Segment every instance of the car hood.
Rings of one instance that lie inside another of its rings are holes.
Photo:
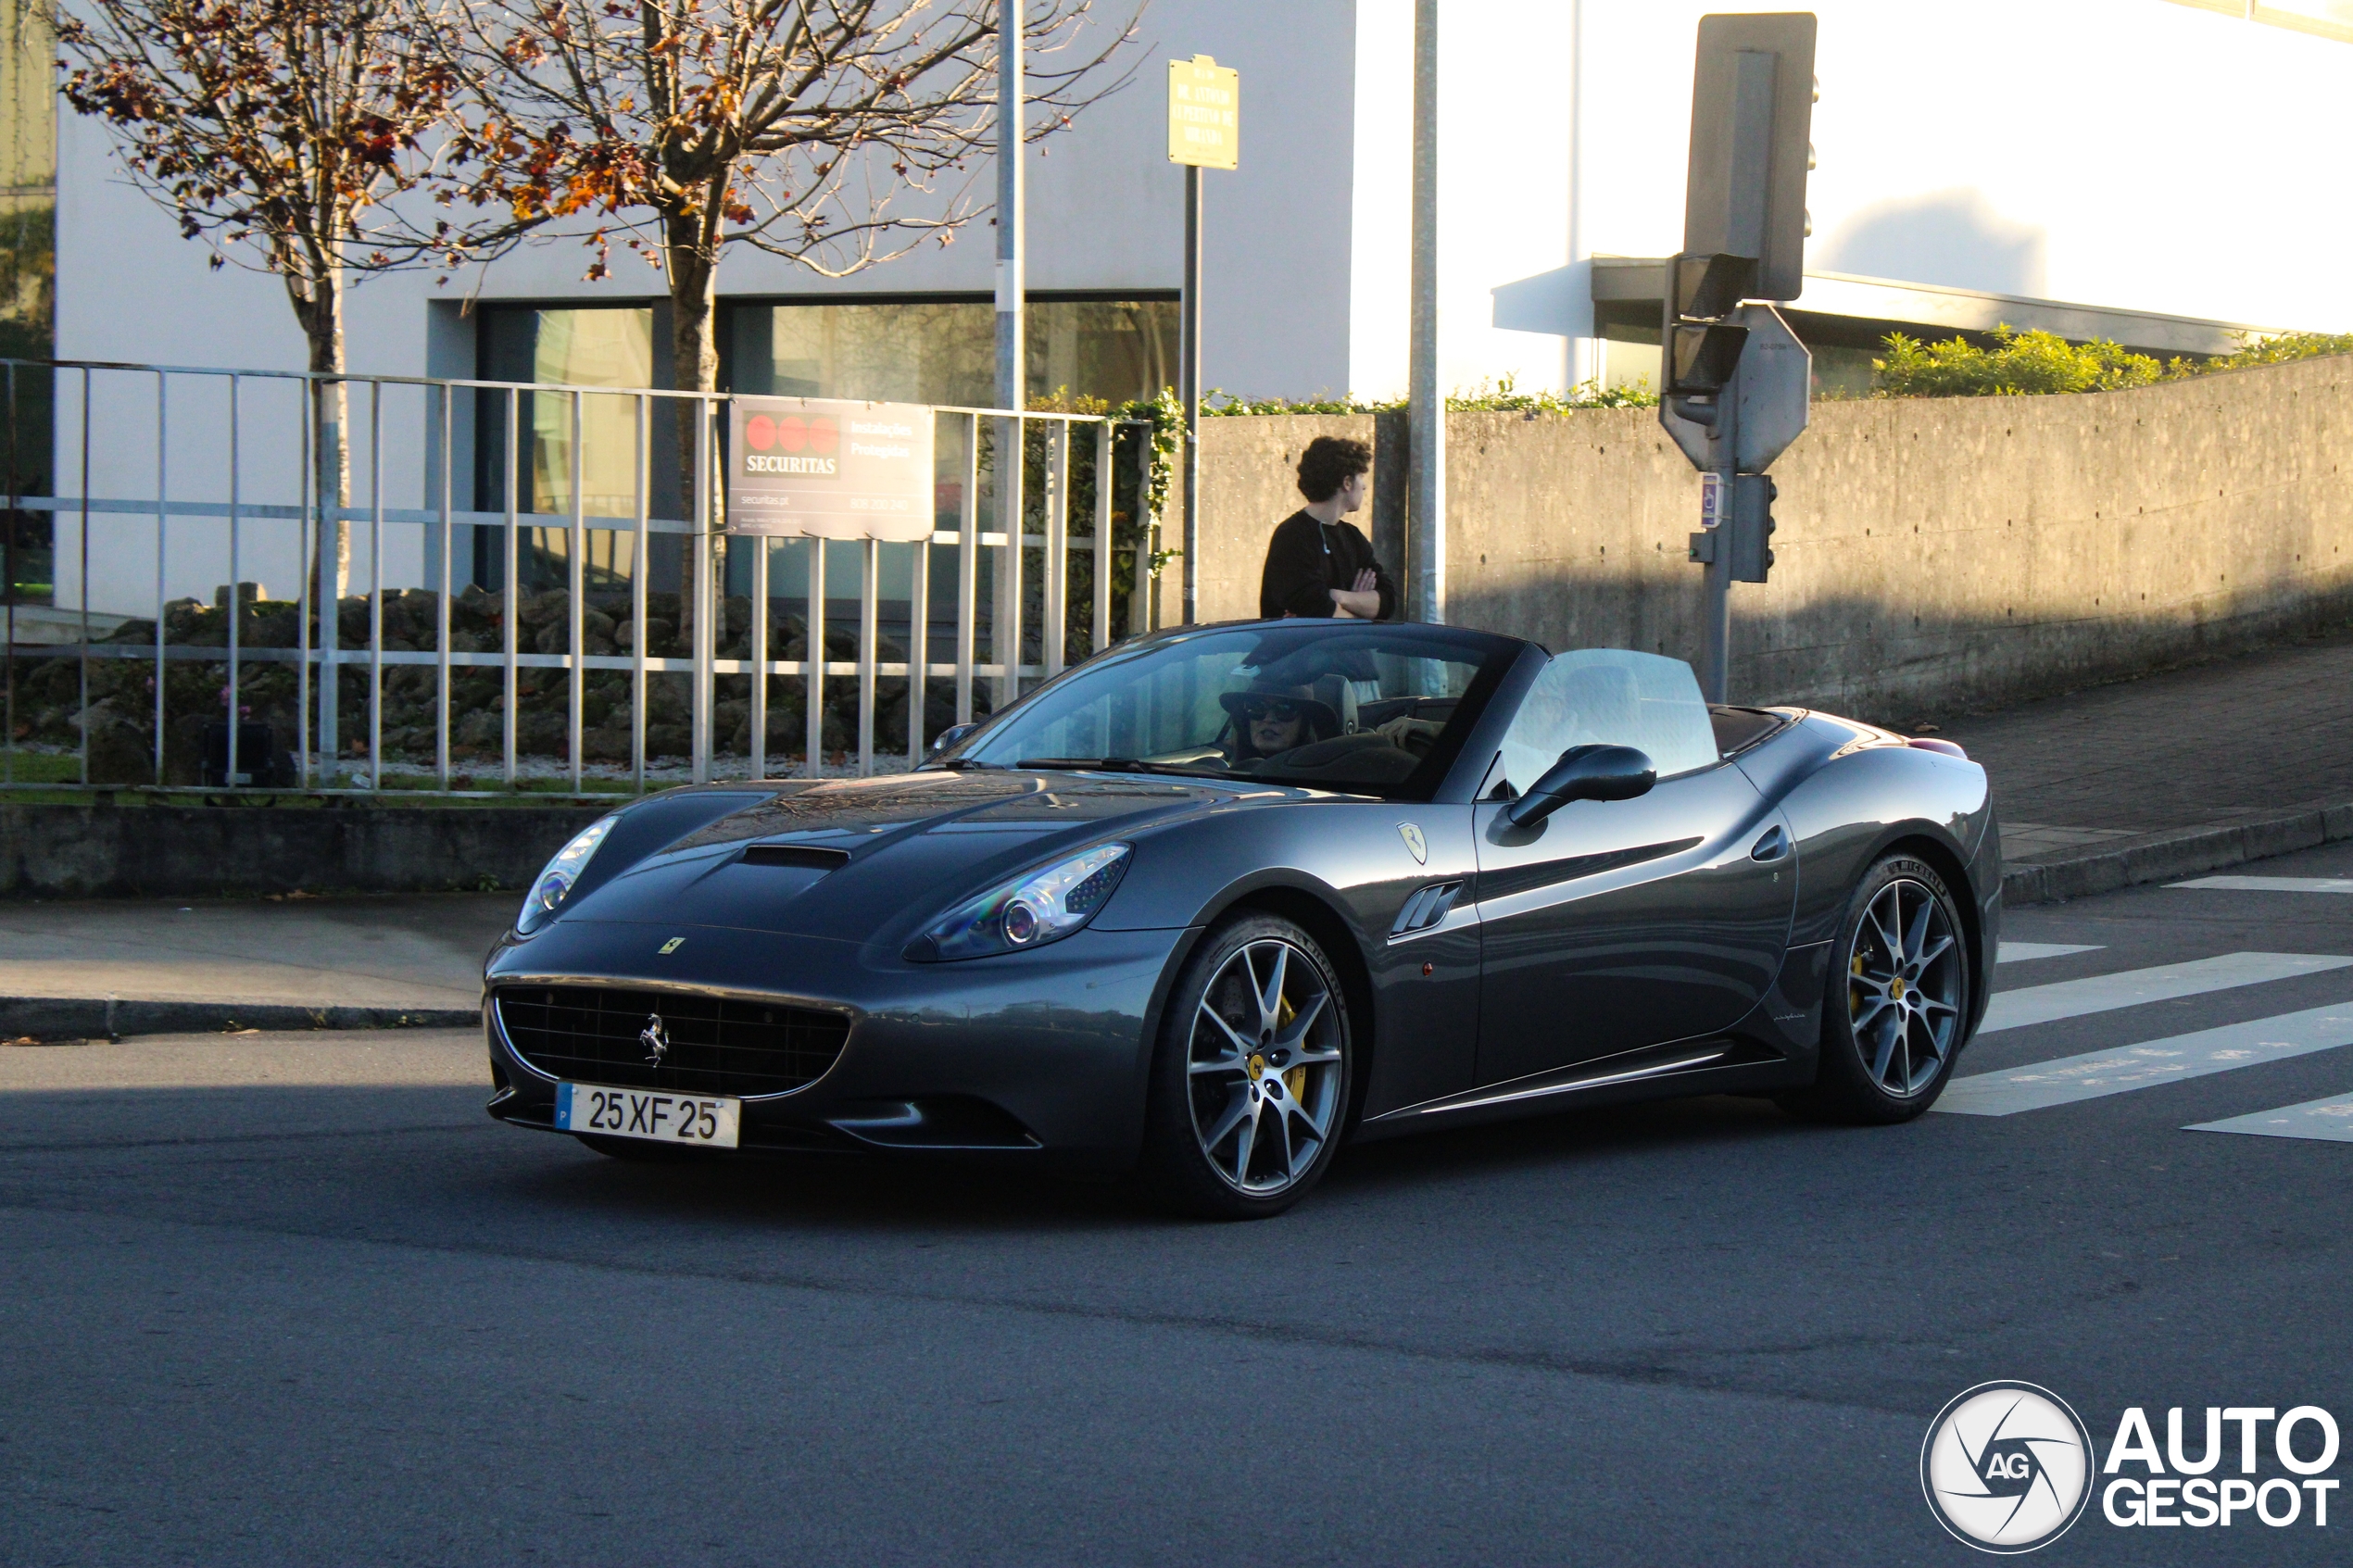
[[[556,924],[615,922],[740,929],[862,942],[879,935],[904,941],[934,917],[1019,873],[1099,842],[1271,793],[1202,782],[1058,771],[925,772],[751,794],[736,785],[674,826],[692,828],[591,867]],[[607,848],[624,839],[619,824]]]

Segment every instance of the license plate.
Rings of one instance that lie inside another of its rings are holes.
[[[732,1098],[695,1097],[653,1091],[565,1082],[558,1085],[555,1122],[558,1129],[701,1147],[737,1148],[740,1101]]]

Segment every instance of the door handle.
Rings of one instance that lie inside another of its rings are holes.
[[[1778,861],[1789,854],[1791,847],[1789,836],[1780,825],[1775,824],[1752,847],[1751,859],[1759,862]]]

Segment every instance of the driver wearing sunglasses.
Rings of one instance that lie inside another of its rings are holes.
[[[1319,739],[1327,739],[1339,733],[1338,714],[1304,688],[1263,688],[1225,694],[1220,699],[1233,721],[1232,761],[1272,758]]]

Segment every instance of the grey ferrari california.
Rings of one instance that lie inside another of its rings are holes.
[[[869,779],[717,784],[650,796],[590,825],[549,862],[485,969],[493,1116],[628,1159],[705,1151],[862,1150],[1130,1171],[1164,1203],[1207,1216],[1273,1215],[1308,1192],[1347,1142],[1644,1097],[1727,1093],[1770,1096],[1795,1113],[1862,1123],[1906,1122],[1934,1101],[1983,1010],[2000,914],[2000,847],[1985,772],[1953,746],[1798,709],[1708,706],[1685,663],[1648,652],[1571,650],[1454,627],[1334,620],[1205,625],[1146,635],[1098,655],[944,743],[915,772]]]

